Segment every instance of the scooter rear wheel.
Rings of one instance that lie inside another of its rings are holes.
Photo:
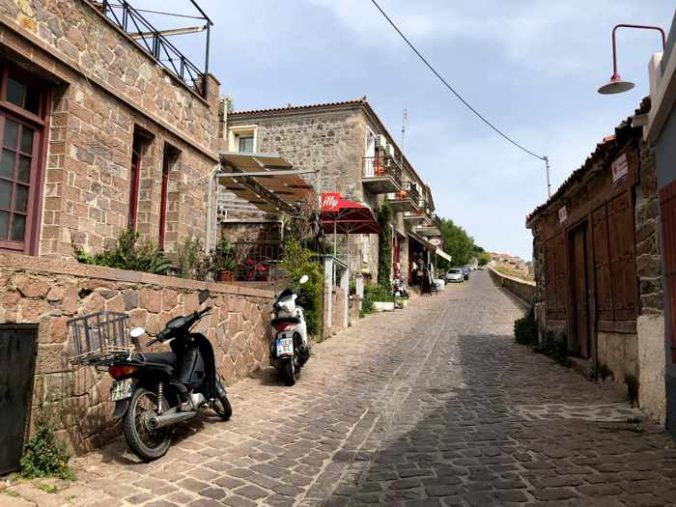
[[[289,359],[284,362],[282,369],[282,375],[286,386],[293,386],[296,381],[296,376],[294,364],[293,359]]]
[[[151,461],[164,456],[170,447],[172,431],[170,427],[161,428],[154,430],[150,429],[147,424],[147,419],[157,413],[158,406],[157,399],[157,394],[143,387],[139,387],[133,393],[130,404],[123,421],[123,434],[130,449],[140,458],[145,461]],[[162,408],[166,411],[169,407],[165,399]]]

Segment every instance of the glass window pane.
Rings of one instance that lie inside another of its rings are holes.
[[[7,96],[6,100],[11,103],[23,108],[24,104],[24,97],[26,86],[23,84],[11,78],[8,78],[7,87]]]
[[[239,142],[239,152],[244,153],[253,153],[254,149],[253,143],[255,138],[251,137],[240,137]]]
[[[24,241],[25,232],[26,216],[22,215],[13,214],[12,218],[12,222],[10,240],[17,241]]]
[[[25,109],[32,113],[36,115],[40,115],[40,95],[39,91],[34,88],[29,86],[27,89],[25,101]]]
[[[31,166],[31,158],[24,156],[20,156],[19,165],[17,176],[17,180],[21,182],[28,183],[30,178]]]
[[[14,149],[16,149],[17,145],[19,124],[6,118],[5,124],[4,141],[4,146]]]
[[[16,154],[9,150],[3,148],[0,158],[0,177],[13,178],[13,173],[14,165]]]
[[[21,151],[28,154],[32,153],[34,133],[33,130],[27,127],[23,126],[21,130]]]
[[[14,211],[25,212],[27,211],[28,195],[28,186],[18,185],[15,187],[14,206]]]
[[[11,195],[13,184],[10,182],[4,180],[0,180],[0,208],[5,209],[11,209]]]
[[[0,240],[6,240],[8,236],[9,220],[9,213],[0,211]]]

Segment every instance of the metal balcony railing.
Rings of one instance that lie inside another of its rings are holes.
[[[168,31],[163,32],[155,28],[139,11],[134,8],[125,0],[116,0],[112,2],[108,0],[101,0],[97,7],[112,23],[129,35],[140,48],[154,58],[160,65],[180,79],[184,84],[202,97],[206,97],[206,77],[208,70],[211,21],[195,2],[191,0],[192,4],[198,9],[201,15],[198,19],[206,21],[206,25],[203,28],[206,32],[205,62],[203,71],[193,63],[174,46],[165,35]]]
[[[363,178],[375,178],[389,176],[399,185],[402,186],[402,171],[399,165],[394,158],[386,155],[378,155],[380,156],[368,157],[364,157],[363,172]]]

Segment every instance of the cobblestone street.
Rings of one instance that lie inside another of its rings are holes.
[[[448,286],[440,295],[414,299],[406,310],[368,317],[340,335],[316,346],[299,382],[292,388],[284,387],[270,369],[231,387],[234,418],[225,424],[207,416],[200,424],[181,430],[166,458],[150,464],[137,463],[120,440],[75,462],[79,481],[53,494],[23,483],[11,488],[21,498],[0,494],[0,503],[52,505],[244,506],[253,505],[501,505],[548,502],[570,505],[676,505],[676,452],[672,441],[657,425],[645,420],[625,402],[624,391],[595,384],[512,341],[512,324],[524,310],[492,283],[486,272],[475,272],[467,283]]]

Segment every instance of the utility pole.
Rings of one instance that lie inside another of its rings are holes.
[[[406,125],[408,116],[406,107],[405,109],[404,107],[403,114],[402,124],[401,135],[401,145],[400,147],[403,153],[404,147],[405,135],[406,129]]]
[[[552,195],[551,191],[550,172],[550,168],[549,157],[544,155],[543,159],[545,162],[546,173],[547,185],[548,196],[550,199]]]

